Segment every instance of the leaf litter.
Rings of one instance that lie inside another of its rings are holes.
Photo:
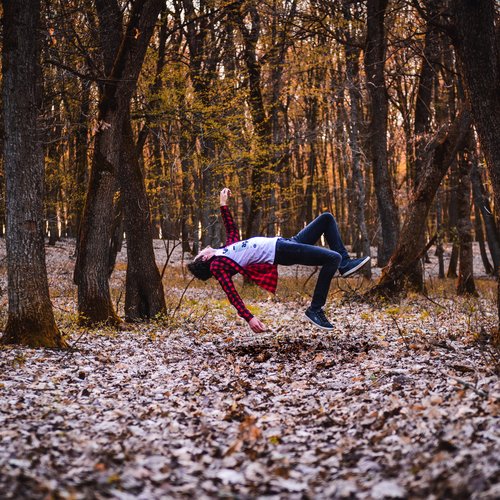
[[[0,351],[0,490],[2,498],[107,498],[130,499],[213,497],[246,498],[498,498],[500,494],[500,390],[498,358],[488,333],[494,327],[496,310],[493,300],[485,298],[471,300],[440,297],[438,306],[421,297],[411,297],[396,304],[373,305],[353,302],[336,295],[327,312],[335,324],[334,332],[319,332],[303,320],[304,298],[278,297],[272,300],[261,296],[252,301],[271,331],[255,335],[221,301],[224,297],[215,286],[189,289],[177,315],[117,332],[105,329],[85,331],[70,323],[63,326],[75,348],[67,352],[4,347]],[[71,275],[56,254],[71,250],[66,246],[49,252],[53,299],[56,309],[75,312],[74,293],[69,292]],[[115,286],[124,276],[115,273]],[[172,292],[178,298],[183,289]]]

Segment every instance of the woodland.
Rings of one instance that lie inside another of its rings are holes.
[[[500,492],[500,3],[491,0],[1,0],[0,207],[0,499],[315,498],[449,498],[496,499]],[[354,277],[333,279],[326,310],[335,330],[318,330],[303,318],[320,268],[280,266],[277,294],[267,293],[238,276],[234,282],[251,312],[264,320],[268,330],[256,335],[236,313],[215,278],[202,283],[191,276],[185,267],[207,244],[217,249],[226,241],[217,195],[223,187],[231,187],[230,207],[243,239],[258,235],[291,237],[319,214],[331,211],[351,256],[371,256],[371,264]]]

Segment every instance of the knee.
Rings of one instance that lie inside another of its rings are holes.
[[[336,223],[335,219],[332,213],[328,212],[323,212],[320,217],[326,222],[329,223]]]
[[[338,267],[340,263],[342,258],[341,256],[338,252],[332,251],[330,253],[329,261],[329,265],[336,268]]]

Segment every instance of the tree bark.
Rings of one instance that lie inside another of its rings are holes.
[[[475,125],[486,161],[494,193],[496,207],[500,207],[500,60],[498,35],[495,30],[495,0],[456,0],[452,3],[453,27],[451,34],[463,80],[467,97],[470,103]],[[498,321],[500,330],[500,279],[497,288],[498,312]]]
[[[399,228],[398,211],[396,206],[388,167],[387,148],[387,127],[388,105],[387,91],[385,84],[384,69],[386,54],[386,37],[384,27],[384,19],[388,0],[370,0],[367,5],[367,32],[365,52],[365,68],[368,92],[370,96],[370,104],[369,141],[375,189],[381,228],[381,242],[378,253],[378,266],[385,266],[394,251],[398,242]]]
[[[448,218],[448,236],[452,243],[452,249],[448,265],[447,278],[457,278],[458,276],[457,272],[459,255],[459,249],[457,229],[458,217],[458,199],[457,195],[458,191],[458,166],[454,161],[450,169],[449,182],[449,189]]]
[[[44,162],[40,135],[37,123],[41,96],[38,34],[40,15],[40,0],[3,0],[3,48],[2,71],[3,76],[4,154],[4,165],[6,174],[8,291],[9,306],[7,324],[1,342],[5,344],[19,344],[31,347],[65,347],[66,343],[55,323],[49,292],[45,261],[43,206]]]
[[[152,239],[152,233],[149,203],[139,162],[129,115],[128,112],[124,119],[122,154],[118,169],[127,242],[127,261],[125,309],[125,317],[127,321],[131,321],[152,318],[165,310],[165,301],[163,287],[159,271],[156,265]]]
[[[500,206],[500,61],[498,36],[495,31],[495,2],[491,0],[455,0],[453,4],[454,21],[455,29],[452,35],[452,39],[456,52],[467,96],[470,102],[475,125],[486,161],[494,190],[496,206]]]
[[[355,194],[354,199],[355,212],[354,216],[359,234],[360,244],[361,250],[364,256],[371,256],[371,250],[369,237],[366,223],[365,208],[366,203],[365,190],[365,185],[361,168],[363,155],[359,138],[359,131],[361,127],[361,93],[360,88],[359,65],[360,49],[356,48],[352,43],[345,46],[346,66],[346,79],[350,102],[349,129],[349,143],[351,151],[352,161],[352,174]],[[371,267],[369,266],[362,270],[364,277],[371,278]],[[344,15],[348,21],[351,19],[348,7],[344,5]]]
[[[81,81],[81,100],[76,129],[74,137],[75,145],[75,161],[74,182],[71,211],[74,216],[74,223],[72,219],[70,223],[69,233],[72,237],[78,235],[84,203],[85,195],[85,189],[88,179],[88,125],[90,105],[90,83],[87,81]]]
[[[409,186],[417,186],[421,176],[425,167],[426,155],[426,146],[431,138],[432,100],[435,77],[435,72],[434,63],[439,47],[438,38],[437,33],[430,22],[427,22],[421,65],[419,76],[415,106],[414,128],[413,132],[414,142],[414,149],[410,163],[411,173],[411,177],[409,180]],[[419,259],[412,270],[413,276],[410,280],[416,283],[423,281],[423,263]],[[418,238],[418,246],[422,248],[425,243],[425,231],[415,236]],[[431,12],[435,11],[434,1],[428,1]]]
[[[468,136],[465,147],[460,153],[458,165],[458,170],[459,176],[458,180],[457,201],[458,209],[457,228],[459,244],[459,267],[457,287],[457,295],[473,295],[477,294],[473,274],[473,259],[472,236],[471,209],[471,183],[469,175],[473,155],[475,146],[472,135],[472,130],[469,130]]]
[[[103,322],[114,324],[120,322],[112,305],[108,279],[108,258],[111,233],[111,218],[113,211],[113,198],[117,185],[117,168],[121,159],[124,118],[128,113],[131,98],[134,92],[150,38],[162,4],[162,0],[139,0],[134,3],[127,28],[116,56],[111,74],[105,83],[99,105],[98,130],[96,134],[89,186],[80,230],[75,271],[75,281],[78,286],[78,299],[79,317],[82,324],[92,325]]]
[[[450,258],[448,265],[448,269],[446,275],[447,278],[457,278],[458,276],[457,270],[458,266],[459,258],[459,244],[457,240],[458,236],[455,233],[451,251]],[[456,230],[456,225],[454,229]]]

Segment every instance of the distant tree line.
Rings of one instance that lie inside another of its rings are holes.
[[[219,246],[223,237],[215,197],[222,185],[230,185],[237,194],[234,210],[245,237],[256,234],[289,236],[325,209],[334,213],[353,252],[367,254],[376,245],[378,265],[385,266],[382,277],[370,293],[389,295],[408,289],[424,291],[422,260],[433,245],[438,252],[441,276],[457,277],[457,293],[475,294],[472,242],[478,241],[486,273],[496,274],[500,264],[500,241],[496,214],[500,205],[500,104],[499,5],[493,0],[310,0],[237,1],[175,0],[3,0],[2,87],[3,142],[1,191],[7,202],[0,207],[0,227],[7,239],[9,312],[3,342],[63,347],[49,301],[43,238],[53,245],[62,237],[75,238],[79,317],[82,324],[119,323],[109,290],[109,280],[124,234],[127,242],[125,319],[131,321],[152,319],[165,309],[164,288],[153,254],[153,238],[180,239],[183,251],[195,254],[203,245]],[[443,243],[453,243],[449,268],[444,268]]]

